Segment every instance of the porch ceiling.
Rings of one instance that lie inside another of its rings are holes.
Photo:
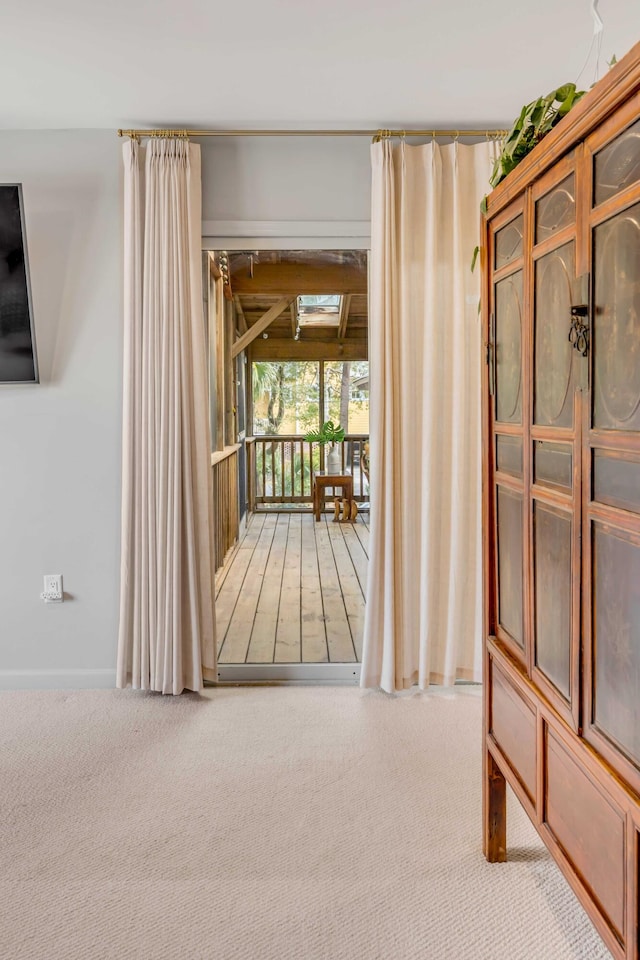
[[[238,339],[250,340],[251,329],[258,325],[257,335],[249,347],[252,359],[366,359],[368,325],[367,256],[365,251],[269,251],[265,252],[229,252],[227,294],[234,306]],[[339,323],[318,323],[298,328],[295,299],[302,294],[339,294],[342,298]],[[263,320],[270,311],[277,314],[265,328]],[[278,306],[285,299],[290,300],[287,308],[278,312]]]

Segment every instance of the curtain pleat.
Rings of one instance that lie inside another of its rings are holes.
[[[494,144],[411,146],[384,140],[372,146],[372,240],[370,282],[371,551],[368,577],[361,684],[393,692],[416,684],[425,689],[430,683],[450,685],[457,679],[481,680],[481,437],[480,398],[481,328],[478,314],[479,276],[470,272],[473,249],[478,242],[481,198],[488,190]]]
[[[215,626],[213,588],[213,527],[205,336],[202,303],[200,238],[201,184],[199,147],[180,140],[152,140],[145,151],[135,140],[124,145],[125,187],[125,307],[121,599],[117,673],[117,685],[174,694],[202,688],[203,670],[215,671]]]

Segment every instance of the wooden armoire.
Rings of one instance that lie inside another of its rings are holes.
[[[489,861],[506,860],[505,784],[509,783],[614,956],[638,960],[640,879],[640,47],[637,43],[489,196],[483,224],[484,424],[485,721],[484,736],[484,852]]]

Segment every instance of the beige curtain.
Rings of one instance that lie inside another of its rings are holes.
[[[200,147],[180,140],[151,140],[145,151],[135,140],[124,145],[125,303],[121,597],[117,685],[174,694],[202,688],[203,674],[215,676],[215,630],[213,588],[213,530],[205,339],[202,303]]]
[[[389,692],[414,685],[451,684],[458,678],[481,680],[481,426],[480,413],[481,327],[478,315],[479,276],[470,269],[474,247],[479,241],[480,203],[488,187],[494,144],[410,146],[385,140],[372,146],[373,185],[370,317],[371,543],[361,682],[364,687],[380,687]]]

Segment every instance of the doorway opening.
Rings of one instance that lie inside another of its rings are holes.
[[[363,250],[243,250],[226,247],[205,254],[211,394],[212,456],[216,534],[216,605],[218,632],[218,677],[220,681],[314,681],[355,682],[359,681],[369,543],[369,394],[367,252]],[[333,426],[335,445],[325,439],[327,422]]]

